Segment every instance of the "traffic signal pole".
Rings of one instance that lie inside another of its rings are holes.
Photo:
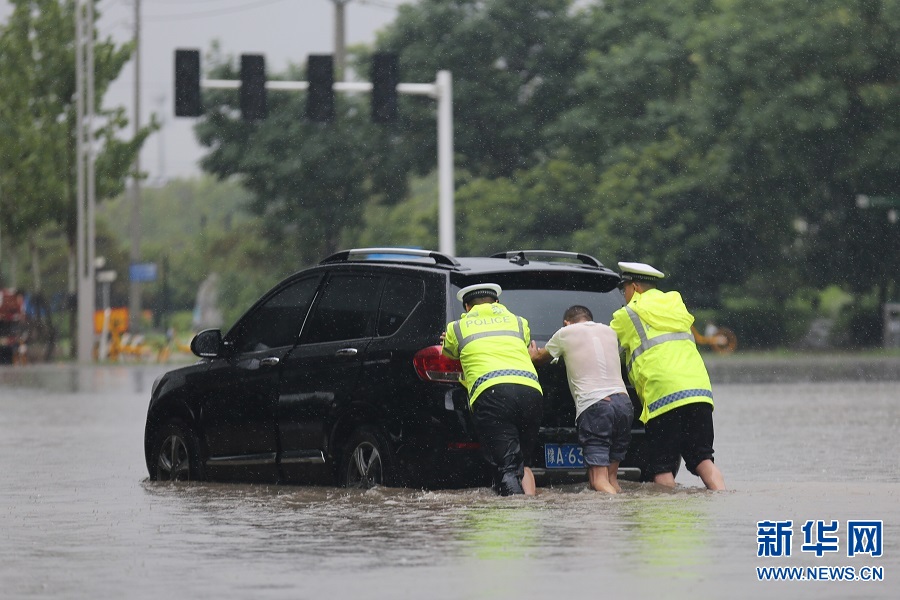
[[[453,135],[452,76],[451,71],[443,70],[438,72],[435,83],[398,83],[395,90],[401,94],[426,96],[437,100],[437,128],[439,199],[439,249],[442,254],[455,255],[455,231]],[[266,81],[264,89],[275,91],[304,91],[309,89],[309,81]],[[332,88],[335,92],[356,92],[371,93],[373,89],[372,82],[356,82],[334,81]],[[201,79],[200,88],[217,89],[241,89],[241,80],[225,80]]]

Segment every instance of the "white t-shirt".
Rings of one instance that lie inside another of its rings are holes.
[[[571,324],[560,328],[551,338],[545,346],[546,350],[555,358],[564,357],[570,390],[576,405],[576,419],[586,408],[608,396],[615,393],[627,393],[621,373],[621,366],[618,349],[618,341],[615,332],[607,325],[590,321]]]

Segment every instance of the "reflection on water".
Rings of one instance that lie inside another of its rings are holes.
[[[155,378],[171,368],[164,365],[147,365],[81,366],[74,364],[40,364],[27,367],[0,367],[0,388],[17,389],[34,389],[57,393],[101,392],[112,389],[128,389],[135,394],[143,394],[149,396],[150,386]]]
[[[670,577],[691,579],[697,577],[705,566],[711,562],[707,543],[709,532],[707,525],[708,515],[696,504],[703,501],[698,498],[683,502],[673,502],[668,498],[641,495],[628,504],[626,512],[632,515],[629,520],[633,525],[633,547],[645,564],[645,568],[658,574],[665,573]],[[696,490],[704,495],[708,492]]]
[[[765,519],[882,519],[885,525],[884,567],[888,584],[900,569],[900,394],[896,383],[833,382],[826,384],[744,384],[716,386],[716,456],[731,491],[711,494],[682,469],[674,492],[648,484],[622,482],[624,493],[610,498],[576,484],[540,489],[537,498],[500,498],[487,488],[441,491],[378,488],[366,491],[331,488],[205,483],[152,483],[147,480],[142,444],[149,389],[160,368],[0,369],[0,597],[21,598],[376,598],[465,598],[650,597],[664,594],[666,598],[790,598],[895,597],[888,585],[757,583],[756,522]],[[779,564],[844,565],[847,557],[801,558]]]
[[[488,506],[468,510],[459,524],[458,538],[465,543],[472,556],[484,560],[506,560],[523,558],[529,554],[536,545],[539,534],[538,527],[540,523],[532,506]]]

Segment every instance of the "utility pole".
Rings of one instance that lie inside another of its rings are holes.
[[[135,156],[132,176],[130,234],[131,241],[130,254],[130,262],[132,266],[141,263],[141,199],[140,176],[140,151]],[[135,60],[134,117],[134,129],[135,139],[140,134],[141,120],[140,94],[141,90],[141,47],[140,42],[141,20],[140,0],[135,0],[134,27]],[[129,276],[129,330],[133,332],[137,331],[142,307],[141,296],[141,283]]]
[[[333,0],[335,7],[335,19],[334,42],[336,81],[346,81],[346,19],[345,6],[351,0]]]
[[[165,94],[160,94],[157,98],[157,102],[159,106],[159,111],[160,119],[159,123],[160,127],[157,133],[158,139],[158,163],[157,168],[158,174],[157,178],[159,187],[165,185],[166,180],[165,144],[164,131],[166,123],[165,108],[167,99]]]
[[[78,0],[76,4],[75,28],[76,52],[76,118],[77,216],[77,266],[76,270],[77,292],[77,314],[76,343],[77,361],[83,364],[93,362],[94,325],[93,321],[96,301],[94,204],[95,200],[93,141],[94,87],[94,53],[93,48],[94,26],[93,2],[87,1],[85,14],[82,2]]]

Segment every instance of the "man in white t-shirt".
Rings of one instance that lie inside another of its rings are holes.
[[[570,390],[576,405],[576,425],[591,486],[595,490],[614,494],[621,491],[617,478],[618,465],[625,457],[630,442],[633,407],[622,378],[617,335],[608,325],[593,322],[591,311],[584,306],[576,305],[566,310],[563,319],[563,326],[553,335],[544,348],[538,349],[534,341],[528,348],[534,365],[541,365],[557,358],[564,358]]]

